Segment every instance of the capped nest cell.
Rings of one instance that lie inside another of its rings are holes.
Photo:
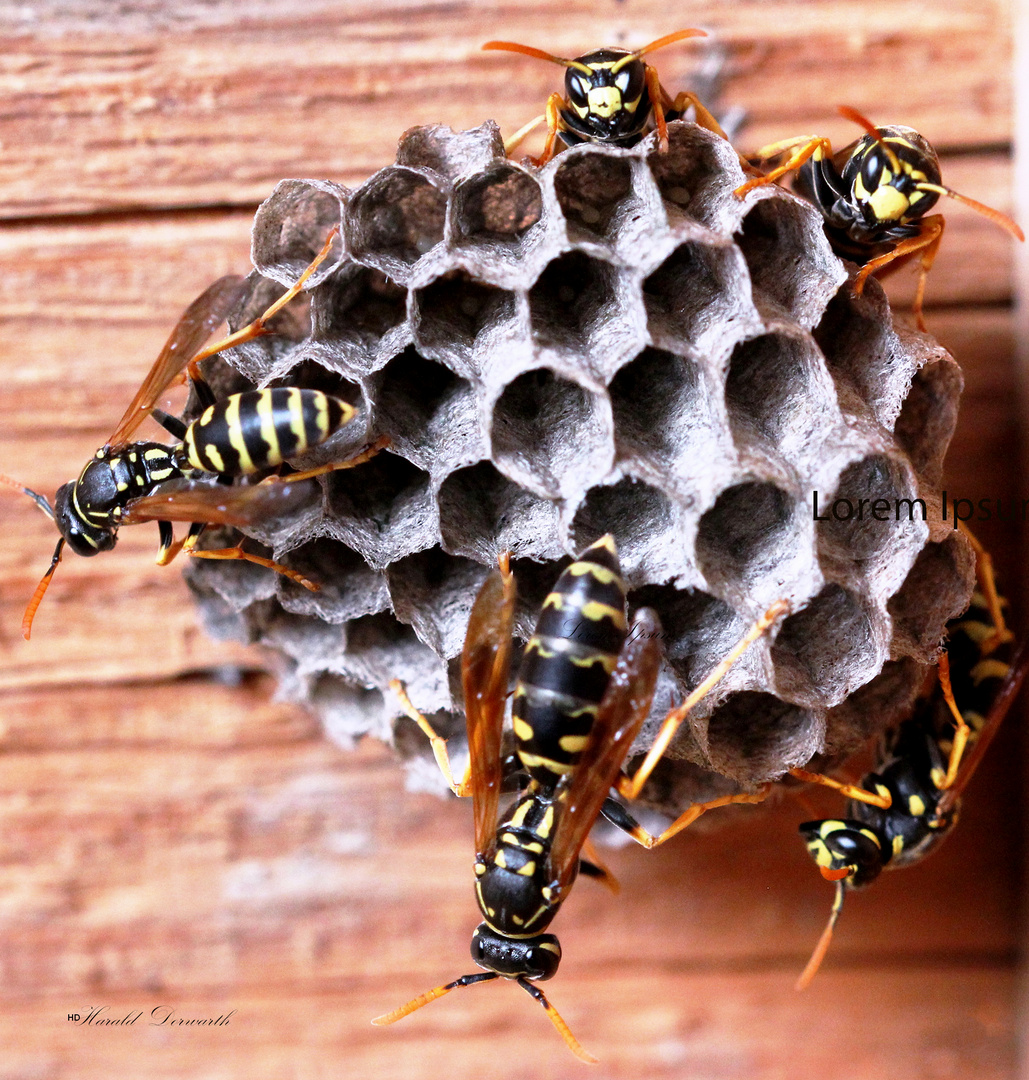
[[[630,150],[587,145],[568,149],[538,171],[506,159],[496,125],[461,133],[426,127],[404,135],[397,160],[353,192],[326,181],[284,180],[256,214],[252,294],[231,322],[241,326],[295,279],[336,225],[342,237],[309,282],[309,316],[296,301],[274,335],[227,352],[226,385],[301,385],[332,391],[358,407],[358,417],[303,463],[342,459],[372,439],[387,435],[392,445],[364,466],[323,476],[321,503],[256,535],[276,559],[323,583],[317,594],[252,564],[193,561],[188,575],[212,628],[275,648],[286,659],[285,692],[313,707],[341,744],[372,733],[433,770],[428,746],[386,686],[397,677],[442,733],[463,740],[458,660],[472,599],[501,551],[510,551],[520,597],[515,630],[524,643],[543,598],[570,556],[610,531],[618,543],[632,607],[654,606],[664,626],[665,663],[652,716],[632,754],[643,753],[664,711],[698,683],[775,600],[788,600],[791,614],[748,651],[684,724],[644,797],[665,810],[781,777],[789,766],[838,760],[897,718],[938,649],[945,622],[966,606],[975,564],[964,538],[939,518],[940,466],[955,423],[961,376],[953,359],[929,337],[896,325],[875,280],[856,298],[813,208],[775,185],[735,198],[745,178],[728,143],[688,122],[675,122],[666,154],[649,138]]]

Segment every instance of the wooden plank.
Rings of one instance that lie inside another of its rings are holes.
[[[691,972],[678,966],[638,973],[629,964],[612,972],[582,971],[551,992],[581,1042],[600,1059],[598,1075],[615,1078],[752,1077],[756,1080],[781,1080],[793,1076],[817,1076],[826,1080],[923,1080],[930,1076],[960,1076],[968,1080],[1010,1080],[1012,1032],[1005,1005],[1013,989],[1011,972],[916,968],[871,979],[857,973],[831,978],[818,997],[783,992],[778,974],[712,974]],[[484,1075],[509,1080],[532,1074],[559,1077],[580,1076],[581,1068],[561,1044],[539,1009],[514,986],[468,989],[387,1030],[368,1025],[368,1005],[382,1009],[407,992],[404,976],[378,970],[317,996],[280,989],[258,996],[223,991],[215,995],[93,994],[88,1002],[103,1001],[108,1017],[122,1019],[145,1013],[129,1027],[85,1025],[88,1003],[10,1004],[0,1015],[0,1037],[5,1045],[5,1077],[51,1080],[108,1080],[112,1074],[143,1075],[156,1080],[202,1075],[207,1080],[280,1080],[284,1077],[477,1080]],[[225,1027],[151,1027],[150,1009],[175,1009],[175,1019],[215,1018],[235,1010]],[[84,1019],[66,1021],[69,1010]]]
[[[470,806],[403,792],[399,771],[380,745],[347,754],[318,738],[309,724],[256,700],[256,691],[231,692],[194,683],[150,684],[119,693],[111,707],[97,687],[4,695],[4,714],[12,717],[0,766],[0,969],[6,998],[76,998],[96,985],[111,993],[146,990],[156,971],[166,992],[183,995],[288,983],[304,993],[324,992],[356,973],[385,965],[424,984],[467,960],[467,939],[477,919],[472,892]],[[771,964],[787,981],[799,971],[827,916],[831,892],[812,867],[795,828],[814,811],[785,795],[766,807],[717,816],[654,853],[630,845],[606,857],[623,888],[618,898],[588,881],[579,886],[555,925],[574,964],[663,966],[672,957],[687,968],[716,971]],[[1015,828],[1005,780],[1012,758],[1001,741],[976,781],[962,825],[940,855],[915,869],[891,875],[849,903],[828,968],[837,971],[858,964],[1007,962],[1015,946],[1017,893],[1008,860],[996,854],[1011,848]],[[838,813],[838,798],[814,794],[814,807]]]
[[[929,10],[918,0],[723,5],[682,3],[671,24],[667,4],[652,0],[634,3],[632,15],[614,9],[605,16],[585,2],[546,9],[527,2],[498,4],[478,16],[466,5],[322,3],[300,13],[282,0],[269,0],[242,18],[225,3],[207,7],[182,0],[152,12],[134,6],[123,18],[101,3],[75,5],[39,25],[11,13],[0,27],[0,207],[7,218],[122,208],[254,204],[284,175],[330,176],[353,186],[392,158],[398,136],[410,125],[441,122],[456,128],[476,126],[491,115],[510,133],[540,111],[550,91],[561,85],[559,70],[526,58],[478,51],[488,36],[528,41],[569,56],[604,42],[645,43],[679,25],[700,23],[719,35],[710,48],[728,52],[726,101],[750,109],[753,120],[744,140],[755,145],[826,125],[837,100],[851,104],[882,120],[905,120],[944,146],[998,146],[1010,139],[1010,8],[1006,0],[967,0]],[[657,64],[669,88],[698,84],[699,46],[685,46],[662,53]]]

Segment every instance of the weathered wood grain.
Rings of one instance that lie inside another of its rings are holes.
[[[442,122],[461,129],[494,117],[508,133],[541,111],[549,91],[560,86],[560,70],[529,58],[479,52],[484,37],[508,38],[574,56],[599,43],[643,44],[681,25],[703,25],[718,36],[706,52],[725,55],[725,101],[744,106],[753,119],[743,141],[756,145],[810,130],[841,130],[833,105],[848,103],[883,121],[909,122],[942,146],[996,146],[1010,141],[1010,15],[1008,3],[970,0],[928,8],[916,0],[867,0],[861,3],[680,3],[673,12],[656,0],[631,5],[505,3],[478,11],[472,3],[382,5],[348,2],[322,3],[301,12],[283,2],[264,3],[241,21],[223,3],[212,7],[179,1],[165,5],[129,5],[124,15],[98,3],[70,6],[35,25],[12,10],[0,25],[0,215],[18,217],[119,208],[253,204],[284,175],[330,176],[353,186],[391,159],[400,131],[417,124]],[[703,84],[697,75],[704,46],[669,48],[656,62],[669,88]]]
[[[873,983],[861,972],[829,977],[818,999],[783,993],[778,974],[696,974],[675,966],[664,970],[582,971],[553,992],[560,1009],[588,1049],[601,1059],[595,1075],[614,1078],[748,1077],[763,1080],[812,1075],[829,1080],[923,1080],[927,1077],[961,1076],[967,1080],[1007,1080],[1012,1075],[1011,1028],[1004,1005],[1013,985],[1009,973],[925,967],[890,973]],[[515,986],[494,986],[463,991],[489,1000],[488,1021],[475,1006],[452,997],[393,1029],[379,1030],[368,1025],[367,998],[386,1008],[407,991],[404,977],[381,971],[323,994],[194,995],[184,998],[158,993],[90,996],[110,1008],[103,1016],[120,1019],[144,1013],[132,1026],[108,1028],[66,1021],[68,1011],[87,1017],[89,1005],[11,1004],[0,1017],[0,1036],[6,1045],[4,1080],[106,1080],[121,1073],[156,1080],[201,1076],[208,1080],[280,1080],[284,1077],[452,1080],[515,1080],[529,1075],[568,1078],[584,1075],[582,1066],[571,1058],[539,1009]],[[175,1009],[175,1018],[216,1018],[235,1009],[226,1027],[147,1027],[154,1007]]]
[[[403,792],[400,774],[380,746],[346,752],[325,742],[310,717],[268,699],[271,679],[254,673],[267,659],[202,634],[177,570],[154,567],[155,530],[127,529],[110,557],[65,560],[28,645],[17,634],[23,607],[54,546],[53,528],[28,501],[1,490],[0,511],[0,1080],[107,1080],[113,1075],[219,1080],[580,1075],[538,1008],[510,985],[462,992],[383,1032],[369,1018],[472,966],[466,949],[474,922],[469,807]],[[331,176],[353,186],[391,159],[401,130],[424,121],[471,127],[492,114],[508,132],[536,113],[562,73],[532,59],[477,51],[486,38],[513,38],[570,56],[601,41],[643,43],[686,24],[716,29],[726,56],[724,100],[749,110],[742,147],[816,130],[842,146],[854,133],[832,110],[838,101],[920,129],[944,150],[945,181],[985,203],[1011,209],[1010,4],[1001,0],[699,3],[629,2],[365,3],[252,0],[243,19],[235,0],[79,1],[69,5],[0,5],[0,470],[51,494],[105,437],[185,304],[217,275],[247,270],[251,210],[283,175]],[[556,922],[566,957],[549,993],[608,1076],[1009,1080],[1014,1075],[1019,843],[1017,724],[1009,724],[972,786],[961,827],[933,859],[848,899],[832,954],[811,993],[796,996],[790,988],[826,918],[832,890],[815,874],[795,830],[800,818],[839,810],[832,795],[807,793],[726,818],[721,830],[696,828],[653,854],[629,847],[607,856],[623,887],[619,897],[583,881]],[[1018,490],[1011,241],[965,208],[947,206],[948,233],[927,291],[929,327],[959,356],[968,383],[946,482],[964,495]],[[190,1018],[238,1010],[223,1028],[80,1027],[65,1018],[93,1005],[119,1015],[165,1005]],[[700,46],[683,45],[654,58],[668,86],[699,85]],[[980,527],[1017,591],[1021,526]],[[910,296],[912,277],[903,271],[888,287],[900,305]]]

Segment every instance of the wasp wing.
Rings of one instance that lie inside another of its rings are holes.
[[[168,521],[198,522],[239,527],[263,523],[271,519],[296,512],[316,497],[319,489],[316,481],[306,480],[298,483],[264,483],[250,486],[200,485],[164,485],[157,493],[130,501],[120,520],[119,525],[161,520]]]
[[[645,608],[637,612],[630,634],[623,648],[602,701],[587,744],[574,770],[559,783],[555,800],[557,818],[550,855],[551,878],[563,889],[572,881],[578,866],[580,851],[616,779],[631,745],[650,712],[661,656],[660,636],[661,625],[656,612]]]
[[[190,304],[179,320],[125,413],[106,444],[113,447],[124,445],[152,410],[161,394],[185,367],[218,325],[225,319],[247,288],[247,280],[232,274],[219,279]]]
[[[501,566],[486,579],[478,594],[470,615],[462,656],[462,678],[471,768],[476,852],[484,853],[495,834],[502,776],[501,759],[501,739],[510,668],[512,628],[517,587],[505,556],[501,556]]]
[[[1011,662],[1010,668],[995,697],[974,744],[963,760],[955,783],[943,793],[937,805],[937,816],[942,817],[954,807],[981,761],[1008,711],[1016,698],[1029,670],[1029,639],[1022,642]]]

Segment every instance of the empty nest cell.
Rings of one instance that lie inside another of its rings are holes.
[[[471,466],[454,471],[441,484],[438,494],[441,533],[446,550],[458,556],[466,556],[488,565],[504,550],[512,551],[512,556],[551,560],[560,556],[562,548],[557,536],[559,510],[552,501],[538,497],[502,475],[490,461],[481,461]]]
[[[722,492],[712,508],[701,517],[697,533],[696,548],[699,567],[708,581],[719,586],[734,604],[750,603],[765,606],[788,595],[792,583],[786,569],[797,557],[800,537],[797,525],[794,499],[774,484],[760,481],[748,481],[733,486]]]
[[[746,214],[736,241],[747,263],[754,292],[754,298],[759,307],[767,307],[769,302],[805,328],[810,328],[818,322],[828,301],[846,276],[838,260],[829,248],[820,219],[811,215],[811,208],[784,193],[761,199]],[[812,263],[818,270],[812,275]]]
[[[731,355],[725,390],[730,424],[738,446],[753,442],[756,436],[793,461],[807,454],[813,446],[825,445],[837,423],[841,421],[834,387],[819,352],[810,341],[798,336],[773,332],[737,344]]]
[[[319,584],[319,591],[312,591],[284,577],[280,577],[278,598],[284,609],[292,613],[320,619],[328,623],[341,624],[360,616],[389,610],[390,600],[384,577],[370,567],[356,551],[328,537],[317,536],[281,555],[280,563]]]
[[[669,147],[666,154],[652,149],[647,155],[647,164],[663,200],[678,212],[712,229],[731,231],[732,219],[739,211],[732,191],[746,180],[736,161],[735,153],[728,144],[691,124],[676,122],[669,125]]]
[[[589,489],[574,514],[570,531],[573,546],[576,551],[582,550],[599,537],[611,532],[616,540],[624,579],[629,588],[654,580],[668,580],[689,572],[681,530],[680,515],[667,496],[659,490],[633,477],[624,476],[615,483],[595,486]]]
[[[902,460],[882,454],[874,454],[852,464],[841,472],[836,491],[812,508],[818,514],[815,522],[819,557],[826,578],[844,583],[860,578],[866,594],[881,603],[900,587],[913,561],[929,535],[925,502],[919,498],[910,470]]]
[[[948,358],[929,363],[915,373],[895,425],[894,434],[899,444],[909,456],[913,466],[928,484],[938,485],[942,478],[943,457],[957,424],[958,399],[963,385],[963,378],[958,365]]]
[[[591,342],[617,310],[616,301],[615,270],[608,264],[592,258],[579,251],[573,251],[558,258],[549,263],[529,292],[529,310],[534,337],[542,344],[577,357],[580,365],[592,355]]]
[[[472,386],[468,382],[440,363],[424,358],[411,346],[393,358],[370,381],[370,396],[375,402],[375,430],[392,440],[394,450],[431,472],[453,453],[460,457],[467,446],[481,442]]]
[[[638,201],[633,192],[631,161],[626,158],[607,154],[577,152],[562,154],[554,174],[554,190],[567,224],[570,240],[611,241],[619,236],[624,226],[624,219]]]
[[[407,319],[407,291],[388,278],[380,269],[352,266],[345,278],[314,290],[312,301],[312,339],[359,371],[370,369],[374,364],[380,341],[391,331],[404,325]]]
[[[610,468],[614,455],[608,399],[544,368],[526,371],[506,387],[493,408],[490,430],[493,457],[500,469],[513,480],[549,499],[565,497],[585,484],[599,480]]]
[[[882,628],[876,625],[862,601],[837,584],[829,583],[803,608],[790,616],[781,625],[771,650],[777,691],[792,700],[815,708],[837,705],[859,686],[867,682],[879,671],[887,655]],[[840,655],[847,655],[847,664],[839,664]]]
[[[510,164],[501,166],[467,180],[457,186],[454,193],[453,215],[456,237],[460,242],[476,244],[501,245],[514,249],[522,246],[523,238],[540,220],[543,210],[542,194],[536,180],[520,168]]]
[[[729,478],[733,456],[732,440],[718,381],[696,358],[649,347],[618,371],[609,386],[618,456],[665,484],[691,505],[709,503]]]
[[[353,257],[379,268],[397,281],[405,281],[410,267],[443,239],[447,200],[446,195],[418,171],[401,167],[383,169],[354,193],[348,211],[350,249]]]
[[[516,298],[514,293],[476,280],[463,271],[452,271],[415,292],[414,332],[418,343],[423,352],[447,361],[460,371],[473,372],[476,368],[473,352],[482,334],[489,330],[503,335],[505,324],[511,323],[516,314]]]
[[[786,765],[804,765],[821,748],[824,726],[812,712],[762,691],[744,690],[730,695],[712,714],[706,724],[707,754],[712,768],[746,786],[755,785],[780,778]]]
[[[429,474],[390,451],[383,451],[359,468],[329,474],[327,481],[327,530],[362,555],[373,569],[381,569],[396,558],[430,547],[439,541],[437,513],[431,494]]]
[[[704,353],[719,344],[723,349],[734,342],[725,340],[727,329],[732,332],[736,323],[741,336],[749,323],[756,325],[756,313],[750,299],[729,284],[739,278],[740,251],[732,245],[723,246],[691,242],[680,245],[643,283],[643,294],[651,337],[656,344],[673,350],[688,345]]]

